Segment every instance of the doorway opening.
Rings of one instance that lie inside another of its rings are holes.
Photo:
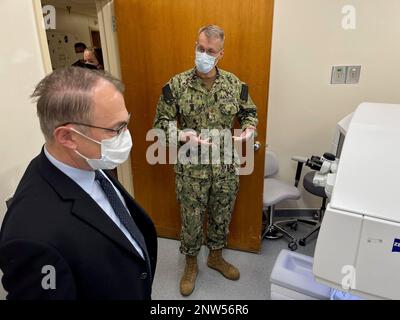
[[[91,49],[98,48],[97,53],[101,55],[100,60],[102,57],[102,47],[99,28],[99,21],[97,15],[96,4],[95,0],[82,0],[78,1],[70,0],[41,0],[42,6],[47,5],[52,5],[56,11],[56,29],[50,29],[46,30],[46,34],[50,57],[53,70],[73,65],[78,66],[85,66],[85,61],[83,55],[85,48]]]

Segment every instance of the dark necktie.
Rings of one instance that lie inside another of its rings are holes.
[[[95,173],[95,179],[98,180],[111,206],[121,222],[135,241],[138,243],[142,250],[146,263],[149,275],[151,282],[151,271],[150,262],[144,238],[141,232],[121,200],[118,195],[111,183],[100,171],[96,170]]]

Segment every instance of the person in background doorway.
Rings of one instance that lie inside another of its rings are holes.
[[[84,43],[80,42],[76,43],[75,43],[74,47],[76,56],[78,60],[71,65],[73,66],[83,67],[85,66],[84,57],[84,52],[87,47]]]
[[[95,69],[102,70],[104,69],[104,65],[102,52],[101,48],[94,47],[92,48],[88,48],[84,50],[84,59],[85,67],[89,68],[90,69]]]

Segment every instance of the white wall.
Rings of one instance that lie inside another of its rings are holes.
[[[292,155],[320,155],[326,151],[330,151],[335,126],[338,121],[357,107],[362,101],[400,103],[400,0],[275,0],[275,11],[273,36],[268,125],[267,136],[269,148],[277,153],[280,159],[280,170],[279,177],[290,183],[294,181],[296,164],[290,160]],[[330,85],[330,74],[332,65],[354,65],[362,65],[360,84],[356,85]],[[341,23],[343,16],[341,8],[346,5],[355,5],[357,16],[356,29],[347,31],[342,28]],[[321,200],[303,191],[303,200],[287,202],[279,206],[285,208],[318,208]]]
[[[0,97],[1,101],[0,116],[0,147],[1,155],[0,178],[0,223],[2,222],[6,208],[4,201],[13,194],[21,177],[31,159],[39,153],[44,140],[41,134],[36,112],[35,105],[30,102],[29,96],[32,92],[35,85],[45,74],[45,70],[40,49],[38,34],[34,11],[34,6],[31,0],[18,1],[12,0],[1,0],[0,5],[0,10],[3,14],[0,23],[0,38],[3,43],[0,47]],[[0,299],[4,297],[4,292],[0,284]],[[12,29],[12,36],[9,35]]]
[[[56,31],[64,33],[65,32],[75,34],[78,42],[84,42],[88,47],[92,45],[90,33],[90,29],[99,30],[98,20],[96,16],[97,14],[94,10],[93,16],[77,13],[72,11],[70,13],[65,9],[56,6]]]

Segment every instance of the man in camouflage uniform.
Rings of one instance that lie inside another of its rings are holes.
[[[248,87],[232,74],[217,68],[216,65],[223,55],[224,31],[217,26],[211,25],[200,29],[196,46],[196,67],[173,77],[163,89],[158,103],[154,127],[164,130],[170,145],[174,144],[173,136],[178,137],[180,144],[188,142],[191,147],[191,152],[199,146],[211,148],[211,143],[201,133],[203,129],[231,130],[236,115],[244,131],[238,139],[243,140],[254,134],[257,123],[256,108],[248,94]],[[186,255],[186,267],[180,283],[181,294],[185,296],[192,294],[198,272],[197,259],[203,240],[203,222],[206,210],[208,214],[207,245],[210,250],[207,265],[223,274],[227,279],[236,280],[240,277],[239,270],[222,258],[222,249],[226,245],[231,217],[239,185],[238,168],[237,164],[223,161],[219,163],[206,163],[200,160],[196,162],[191,157],[188,163],[177,163],[175,167],[177,197],[180,203],[182,227],[180,252]],[[180,126],[171,131],[170,124],[177,120]],[[200,157],[204,160],[204,151]]]

